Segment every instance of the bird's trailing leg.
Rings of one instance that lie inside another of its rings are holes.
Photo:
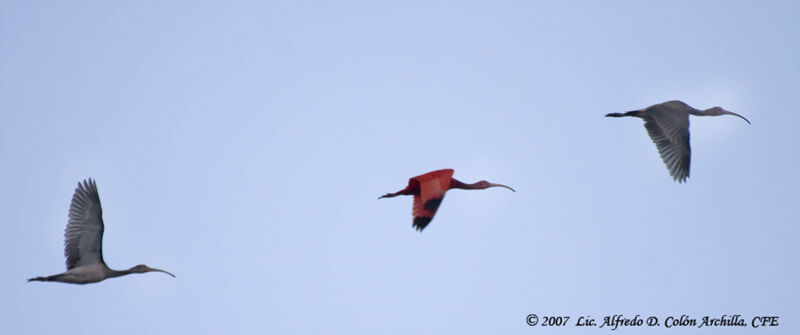
[[[385,198],[390,198],[395,197],[399,195],[406,195],[404,192],[403,194],[401,190],[400,192],[390,193],[388,193],[384,195],[379,197],[378,199]]]
[[[39,277],[31,278],[27,280],[28,282],[35,281],[55,281],[60,278],[64,274],[55,274],[57,275],[53,275],[44,277]]]
[[[384,195],[379,197],[378,199],[385,198],[390,198],[395,197],[401,195],[411,195],[410,189],[411,188],[407,187],[406,188],[397,192],[393,193],[388,193]]]
[[[628,116],[641,117],[641,111],[637,111],[639,110],[635,111],[632,111],[624,113],[611,113],[604,115],[607,117],[623,117]]]

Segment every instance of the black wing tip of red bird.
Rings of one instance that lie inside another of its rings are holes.
[[[424,204],[424,208],[429,211],[435,213],[438,209],[438,208],[441,204],[443,197],[438,197],[440,198],[434,198],[429,200]]]
[[[415,217],[412,225],[417,231],[422,232],[429,223],[431,222],[432,218],[422,217]]]

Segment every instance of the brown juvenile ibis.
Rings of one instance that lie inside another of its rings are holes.
[[[407,187],[395,193],[388,193],[378,198],[389,198],[401,195],[414,195],[413,210],[413,227],[421,232],[431,221],[440,205],[446,192],[450,189],[485,189],[491,187],[502,187],[507,188],[515,192],[513,188],[504,185],[491,183],[485,180],[477,182],[473,184],[465,184],[451,177],[455,171],[451,169],[444,169],[433,171],[422,175],[410,178]]]
[[[630,116],[642,118],[645,122],[644,126],[652,140],[656,145],[662,159],[674,180],[680,183],[685,181],[689,176],[691,155],[689,127],[689,114],[699,116],[735,115],[743,119],[750,125],[749,120],[742,116],[719,107],[715,107],[704,110],[698,110],[680,101],[674,100],[648,107],[644,109],[622,113],[609,113],[605,117],[621,117]]]
[[[133,273],[162,272],[174,277],[174,275],[166,271],[149,267],[145,265],[138,265],[126,270],[119,271],[110,269],[103,260],[102,251],[102,241],[104,229],[104,224],[102,218],[102,210],[96,185],[94,180],[90,179],[78,184],[72,199],[69,215],[69,219],[65,232],[65,245],[64,249],[67,271],[59,274],[43,277],[31,278],[27,281],[49,281],[78,284],[96,283],[108,278],[112,278],[127,275]]]

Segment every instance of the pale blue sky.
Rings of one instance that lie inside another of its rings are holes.
[[[242,1],[196,2],[0,1],[0,173],[6,192],[0,192],[0,219],[6,239],[0,246],[0,334],[458,334],[609,333],[608,329],[530,329],[524,315],[658,315],[778,315],[781,327],[757,330],[761,334],[800,332],[799,211],[800,2],[796,1],[562,1],[272,2]],[[142,263],[171,271],[177,278],[156,274],[134,275],[85,286],[24,282],[27,278],[64,271],[63,234],[70,198],[79,179],[96,178],[106,222],[104,257],[113,269]],[[750,118],[752,126],[735,117],[691,117],[692,169],[688,184],[673,182],[639,119],[608,119],[603,114],[633,110],[676,98],[702,109],[718,105]],[[517,194],[501,189],[449,192],[432,224],[421,234],[411,228],[411,198],[375,199],[404,187],[409,177],[440,168],[455,168],[455,178],[468,183],[484,179],[515,187]],[[621,332],[677,334],[704,330],[659,328]],[[755,330],[721,329],[731,335]]]

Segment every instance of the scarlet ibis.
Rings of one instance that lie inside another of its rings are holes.
[[[59,274],[43,277],[31,278],[27,281],[49,281],[78,284],[96,283],[108,278],[112,278],[127,275],[133,273],[162,272],[174,277],[174,275],[166,271],[149,267],[145,265],[138,265],[126,270],[112,270],[105,264],[102,254],[102,239],[104,231],[104,224],[102,218],[102,210],[95,181],[89,179],[78,184],[72,199],[69,214],[69,219],[65,232],[65,245],[64,249],[67,271]]]
[[[422,175],[410,178],[407,187],[395,193],[388,193],[378,198],[388,198],[395,197],[399,195],[414,195],[413,212],[413,227],[421,232],[432,220],[443,199],[445,192],[451,189],[484,189],[492,187],[502,187],[507,188],[515,192],[513,188],[504,185],[491,183],[484,180],[471,184],[465,184],[453,178],[454,169],[444,169],[433,171]]]
[[[630,116],[642,118],[645,122],[645,127],[650,137],[657,147],[660,155],[674,180],[680,183],[685,182],[689,176],[691,155],[689,128],[689,114],[700,116],[734,115],[743,119],[750,125],[749,120],[742,116],[719,107],[715,107],[704,110],[698,110],[680,101],[674,100],[648,107],[644,109],[622,113],[608,113],[605,117],[619,117]]]

